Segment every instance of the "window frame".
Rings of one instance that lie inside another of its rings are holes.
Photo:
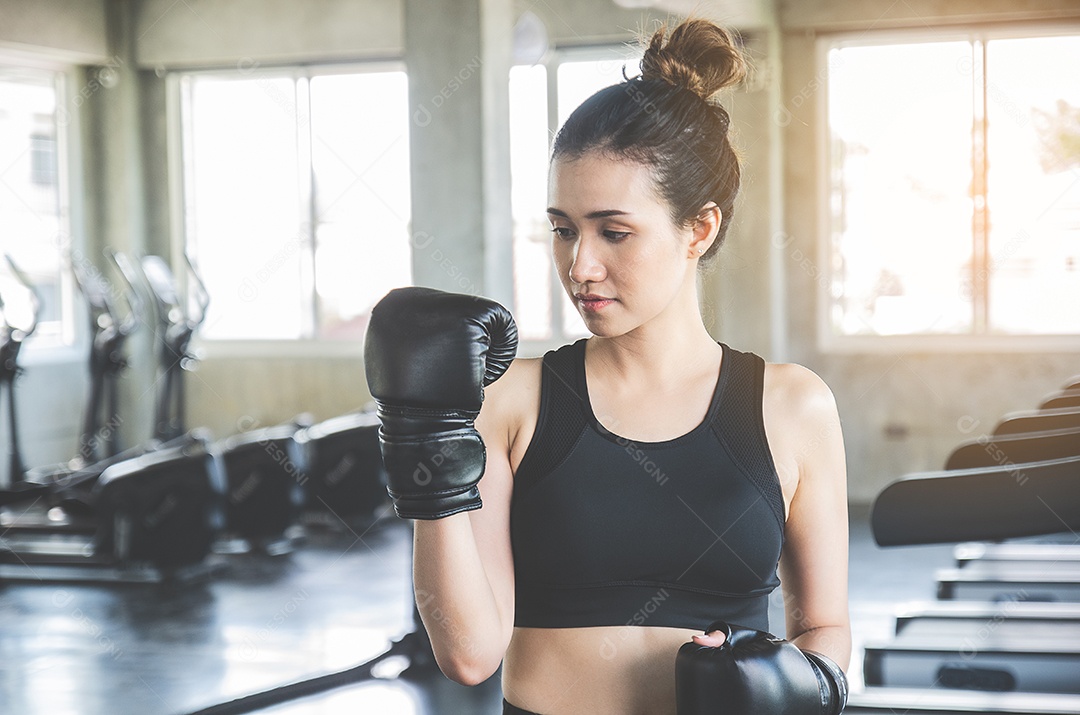
[[[559,128],[558,97],[558,68],[562,63],[612,60],[613,54],[628,55],[632,43],[626,42],[553,46],[542,61],[532,64],[544,66],[546,71],[547,121],[549,136],[548,154],[550,159],[551,142]],[[579,338],[564,332],[564,311],[567,307],[561,282],[549,255],[548,267],[552,287],[549,306],[551,321],[551,337],[544,339],[523,339],[519,346],[519,354],[539,356]],[[621,59],[624,68],[633,58],[625,56]],[[513,257],[509,269],[513,271]]]
[[[191,75],[234,77],[240,71],[245,78],[271,77],[275,78],[288,77],[295,81],[306,78],[308,84],[316,76],[388,72],[407,72],[404,60],[399,58],[381,58],[345,62],[321,63],[264,63],[241,57],[232,67],[185,68],[167,72],[166,79],[167,165],[168,169],[170,233],[176,239],[170,242],[170,263],[174,266],[184,266],[187,247],[187,228],[185,220],[185,203],[183,78]],[[200,357],[245,358],[272,356],[291,358],[340,357],[363,358],[363,340],[333,340],[318,336],[280,339],[207,338],[198,332],[192,342]],[[311,176],[302,178],[303,189],[308,205],[308,216],[305,222],[306,238],[311,250],[310,262],[314,261],[315,242]],[[310,285],[303,288],[312,291],[304,310],[309,310],[314,321],[318,309],[313,272]],[[188,277],[185,271],[178,271],[176,278],[182,294],[187,295]],[[300,156],[310,164],[311,158],[308,148],[303,147]],[[302,109],[305,119],[310,123],[310,104]],[[192,255],[193,263],[198,269],[198,255]],[[304,93],[310,102],[310,85]]]
[[[829,67],[828,56],[831,49],[926,42],[962,41],[966,42],[1080,35],[1080,22],[1003,24],[975,24],[952,27],[891,29],[877,31],[821,33],[815,43],[815,78],[820,82],[814,116],[818,129],[815,133],[814,148],[817,158],[815,207],[817,212],[816,245],[813,258],[825,279],[815,281],[815,317],[816,349],[825,354],[873,354],[927,352],[938,353],[969,352],[1070,352],[1080,349],[1080,334],[995,335],[984,333],[961,334],[843,335],[834,332],[830,315],[832,308],[831,286],[834,278],[831,261],[832,241],[830,168],[832,159],[828,120]]]
[[[88,98],[82,94],[86,86],[78,82],[78,66],[63,59],[0,48],[0,65],[51,72],[57,74],[56,93],[56,158],[58,209],[61,235],[66,236],[68,245],[81,254],[86,254],[86,245],[82,148],[81,106]],[[84,361],[89,345],[89,331],[86,325],[86,308],[79,299],[72,272],[70,256],[60,254],[61,317],[59,332],[46,336],[36,333],[25,342],[20,353],[20,361],[24,366],[58,364]]]

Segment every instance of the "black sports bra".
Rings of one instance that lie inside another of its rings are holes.
[[[764,360],[757,355],[735,350],[724,344],[720,372],[707,415],[695,429],[675,439],[659,442],[630,441],[605,429],[592,413],[585,377],[585,338],[544,355],[539,417],[534,436],[516,472],[510,518],[516,582],[515,626],[548,628],[635,625],[702,629],[719,619],[768,632],[768,596],[779,584],[776,570],[784,539],[784,505],[779,479],[768,448],[762,415]]]

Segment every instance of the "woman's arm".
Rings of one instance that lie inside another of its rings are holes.
[[[848,608],[848,523],[846,461],[841,425],[834,397],[829,387],[813,371],[797,365],[784,365],[781,379],[788,383],[783,392],[789,396],[786,425],[797,438],[798,485],[790,504],[785,533],[785,544],[779,567],[785,603],[787,639],[801,648],[825,654],[846,670],[850,661],[851,649],[850,618]]]
[[[787,510],[784,547],[779,566],[785,602],[786,640],[776,640],[763,632],[729,626],[705,635],[697,635],[680,649],[675,666],[679,715],[715,711],[716,703],[736,696],[734,710],[750,712],[778,712],[795,703],[813,703],[835,713],[842,711],[847,698],[847,679],[837,668],[846,669],[850,660],[850,625],[847,601],[847,513],[845,455],[838,414],[831,390],[811,371],[799,365],[787,364],[766,366],[764,411],[767,431],[786,499],[794,487]],[[748,647],[754,655],[746,669],[732,653]],[[731,628],[733,646],[728,652],[720,648]],[[762,668],[772,668],[774,677],[761,679]]]
[[[476,424],[486,447],[486,467],[479,485],[483,507],[437,520],[415,522],[413,576],[417,604],[441,670],[448,678],[465,685],[478,685],[497,671],[509,644],[514,620],[514,578],[509,525],[510,501],[513,481],[510,463],[511,413],[515,392],[522,390],[522,373],[528,370],[516,359],[504,376],[485,389],[485,400]]]

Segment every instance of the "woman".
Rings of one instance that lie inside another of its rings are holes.
[[[702,632],[715,619],[768,631],[768,594],[783,580],[787,639],[802,649],[818,651],[846,668],[850,653],[847,583],[846,476],[841,428],[831,391],[814,373],[796,364],[771,364],[712,340],[698,310],[697,271],[717,253],[731,221],[740,168],[727,137],[728,114],[708,99],[744,76],[745,62],[729,33],[710,22],[693,20],[654,35],[642,60],[642,76],[597,92],[571,115],[555,140],[549,182],[553,258],[562,282],[592,336],[536,359],[518,359],[487,389],[475,424],[485,449],[469,503],[415,515],[414,578],[418,604],[441,670],[457,682],[477,685],[503,665],[504,712],[555,715],[579,713],[675,713],[675,654],[687,643],[720,647],[725,634]],[[444,442],[419,457],[410,451],[398,473],[420,462],[479,459],[464,442]],[[382,408],[391,389],[372,387]]]

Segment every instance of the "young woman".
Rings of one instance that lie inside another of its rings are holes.
[[[420,611],[442,671],[458,683],[480,684],[503,664],[504,709],[510,713],[676,713],[676,653],[719,653],[732,633],[767,633],[769,594],[783,581],[787,644],[811,660],[823,696],[841,673],[823,676],[817,653],[846,668],[850,655],[845,456],[839,419],[831,391],[813,372],[796,364],[771,364],[712,339],[699,312],[697,272],[717,254],[732,218],[741,171],[727,135],[728,115],[711,97],[744,76],[746,62],[729,33],[711,22],[692,20],[654,34],[641,63],[642,75],[600,91],[573,112],[555,140],[548,182],[553,259],[564,287],[592,335],[539,358],[511,360],[517,339],[509,313],[490,301],[419,288],[393,292],[374,311],[366,351],[367,376],[383,416],[383,450],[399,515],[415,519],[414,583]],[[763,709],[754,685],[718,679],[717,699],[748,688],[742,707]],[[692,703],[680,689],[679,712],[711,712],[708,692]],[[735,627],[704,633],[717,620]]]

